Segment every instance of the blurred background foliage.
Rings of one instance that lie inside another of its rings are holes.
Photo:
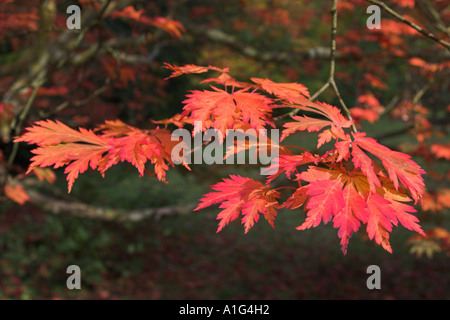
[[[438,157],[430,148],[436,143],[448,145],[449,80],[448,54],[425,38],[388,23],[379,32],[366,29],[366,1],[340,1],[339,11],[337,80],[346,103],[351,107],[361,107],[361,96],[374,96],[384,109],[376,111],[376,121],[363,117],[357,122],[369,136],[379,138],[385,145],[411,154],[427,171],[428,207],[417,209],[424,229],[442,230],[442,238],[411,239],[411,232],[400,227],[392,232],[392,256],[359,233],[352,238],[347,256],[342,256],[335,230],[329,225],[302,232],[294,230],[305,219],[301,211],[279,213],[274,230],[262,221],[245,236],[238,221],[216,235],[216,209],[135,222],[119,222],[73,216],[66,212],[48,213],[31,202],[21,206],[5,200],[0,203],[0,299],[118,299],[450,299],[448,243],[448,191],[443,207],[431,207],[438,200],[430,196],[448,188],[449,156]],[[164,80],[170,73],[162,67],[163,63],[208,65],[231,68],[231,74],[240,81],[252,77],[269,78],[276,82],[300,82],[314,92],[322,86],[329,73],[330,1],[246,0],[164,0],[141,1],[107,2],[121,10],[129,4],[148,17],[168,17],[183,24],[182,36],[170,34],[170,24],[159,28],[128,18],[116,18],[106,15],[86,33],[81,45],[66,57],[73,62],[100,41],[105,45],[114,40],[130,42],[116,47],[112,46],[77,64],[68,63],[59,68],[57,60],[45,67],[44,91],[38,94],[23,126],[43,118],[58,119],[72,126],[90,127],[107,120],[119,118],[128,124],[143,128],[155,126],[150,120],[166,119],[180,112],[187,91],[201,88],[202,75],[193,75]],[[70,197],[93,206],[131,210],[177,205],[186,206],[196,203],[212,184],[229,174],[257,175],[259,169],[251,166],[193,166],[192,172],[176,167],[168,172],[168,185],[149,177],[140,178],[134,168],[119,165],[109,170],[103,179],[97,173],[87,172],[77,180]],[[44,18],[39,9],[46,1],[1,1],[0,14],[16,14],[22,18],[0,27],[1,118],[3,128],[8,127],[13,118],[7,111],[10,104],[17,116],[26,99],[17,92],[34,84],[29,76],[35,61],[29,49],[39,36]],[[50,42],[65,31],[66,7],[70,4],[81,5],[84,14],[88,11],[99,12],[106,1],[47,1],[55,6],[51,36],[44,40],[51,59],[59,50]],[[395,8],[434,31],[439,32],[419,6],[405,6],[402,1],[387,1]],[[73,263],[81,267],[83,289],[70,291],[66,287],[66,267]],[[21,146],[10,171],[15,176],[24,175],[30,156],[29,148]],[[382,274],[382,290],[368,290],[366,268],[373,264],[380,266]],[[292,135],[288,142],[310,150],[315,150],[315,141],[310,134]],[[39,186],[40,191],[50,194],[55,189],[64,194],[67,188],[63,171],[56,169],[56,181],[51,189]],[[13,148],[9,136],[2,134],[0,159],[5,163]],[[430,1],[448,25],[450,13],[444,1]],[[319,100],[336,105],[337,101],[331,91],[324,91]],[[427,63],[418,68],[410,59],[417,57]],[[363,106],[369,115],[376,108],[369,103]],[[143,34],[147,41],[139,42]]]

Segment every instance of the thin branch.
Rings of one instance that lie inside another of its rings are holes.
[[[312,95],[310,99],[311,101],[315,99],[319,96],[330,86],[330,82],[328,80],[317,92]]]
[[[397,95],[393,97],[386,106],[384,110],[380,115],[380,118],[385,116],[389,114],[396,108],[397,104],[400,100],[401,99],[399,95]]]
[[[329,82],[332,88],[335,93],[342,108],[346,114],[349,120],[353,120],[350,112],[343,100],[334,79],[335,75],[335,70],[336,44],[337,22],[337,6],[338,0],[333,0],[333,5],[331,10],[332,18],[331,44],[330,63],[330,74],[328,82]],[[357,132],[356,126],[352,122],[352,128],[354,132]]]
[[[46,195],[33,190],[26,190],[33,204],[48,212],[55,214],[69,214],[80,217],[94,219],[109,221],[124,222],[124,221],[137,222],[151,218],[158,220],[165,216],[167,216],[191,214],[196,206],[192,204],[179,206],[176,205],[163,207],[149,208],[137,210],[125,210],[93,206],[79,201],[67,201]]]
[[[335,78],[334,77],[335,73],[336,45],[337,23],[337,6],[338,0],[333,0],[333,5],[331,11],[332,18],[331,35],[331,41],[330,48],[331,46],[330,57],[330,70],[329,81],[330,81]]]
[[[49,117],[57,114],[61,111],[68,107],[70,105],[72,105],[76,107],[79,107],[88,103],[101,94],[107,90],[110,84],[110,78],[107,78],[104,85],[101,87],[95,90],[92,94],[85,98],[81,100],[75,101],[71,101],[67,100],[53,108],[53,110],[49,112],[46,113],[42,111],[39,111],[39,117],[44,118],[49,118]]]
[[[390,132],[377,136],[373,139],[376,139],[377,141],[385,139],[390,138],[404,134],[415,128],[415,124],[411,124],[406,127]],[[427,120],[433,125],[435,124],[438,125],[442,124],[443,125],[448,125],[450,122],[450,117],[446,117],[444,118]]]
[[[188,22],[183,23],[188,32],[192,34],[196,39],[200,36],[205,37],[209,40],[215,43],[222,44],[239,53],[247,57],[257,61],[283,63],[283,64],[292,65],[292,61],[307,61],[316,60],[320,61],[329,59],[330,48],[326,47],[320,46],[297,50],[290,52],[265,51],[252,45],[241,41],[232,35],[216,28],[206,28],[203,26],[198,26]],[[344,55],[338,55],[336,59],[348,60],[356,58],[353,55],[348,54]]]
[[[332,88],[335,93],[338,100],[342,108],[346,114],[349,120],[353,120],[350,112],[341,96],[337,86],[333,78],[330,82],[330,84]],[[352,122],[352,128],[354,132],[357,132],[356,126]]]
[[[330,71],[328,80],[325,83],[310,99],[311,101],[315,99],[326,90],[330,86],[335,94],[341,106],[349,120],[352,120],[352,116],[343,99],[336,84],[335,80],[336,58],[336,44],[337,22],[337,4],[338,0],[333,0],[333,5],[331,10],[332,18],[330,52],[330,57],[329,55],[330,63]],[[281,119],[288,116],[292,116],[296,114],[300,109],[295,109],[290,112],[284,115],[279,116],[275,120]],[[354,123],[352,123],[352,130],[357,133],[357,129]]]
[[[27,115],[36,96],[39,86],[35,86],[24,108],[18,117],[14,118],[12,122],[10,127],[12,130],[15,136],[19,135],[21,130],[22,124]],[[19,144],[15,141],[13,144],[12,150],[9,156],[6,164],[4,170],[1,174],[0,189],[1,193],[8,180],[8,172],[12,166],[13,163],[18,151]]]
[[[421,11],[427,20],[431,22],[434,26],[436,28],[440,31],[446,33],[450,38],[450,28],[444,24],[444,23],[440,15],[437,11],[433,4],[428,0],[424,0],[420,1],[417,1],[415,4]]]
[[[15,136],[19,135],[21,130],[22,124],[26,117],[36,96],[39,86],[35,86],[28,100],[26,105],[20,114],[17,119],[14,119],[11,125],[11,128],[15,130],[13,130]],[[18,150],[18,143],[14,142],[12,151],[8,159],[7,164],[7,169],[9,169],[14,161],[16,155]]]
[[[415,95],[412,100],[413,105],[414,104],[417,104],[418,102],[426,92],[434,83],[436,79],[437,78],[432,78],[431,81],[427,82]]]
[[[374,0],[365,0],[368,2],[377,5],[381,7],[392,16],[402,22],[408,25],[420,33],[424,36],[439,44],[445,48],[450,52],[450,43],[441,39],[437,37],[432,33],[426,30],[425,30],[416,24],[406,19],[402,16],[396,12],[384,3],[385,2]]]

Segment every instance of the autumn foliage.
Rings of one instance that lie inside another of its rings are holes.
[[[215,81],[224,85],[223,90],[211,85],[209,90],[196,90],[188,95],[179,121],[199,121],[203,124],[201,131],[213,128],[226,136],[228,129],[241,128],[245,125],[255,129],[261,129],[273,124],[272,111],[275,107],[306,111],[315,117],[293,115],[291,120],[283,125],[282,140],[297,131],[319,132],[318,148],[331,141],[330,147],[321,154],[312,154],[308,151],[294,155],[288,147],[279,146],[280,156],[276,160],[280,165],[280,169],[268,176],[265,183],[248,178],[233,175],[212,187],[214,191],[205,195],[196,210],[220,203],[221,212],[217,215],[220,221],[218,231],[241,215],[246,234],[262,214],[272,227],[279,208],[298,209],[303,206],[307,220],[296,229],[301,230],[332,222],[341,240],[342,251],[346,253],[350,237],[365,223],[368,237],[391,253],[389,234],[398,223],[406,228],[425,235],[413,214],[415,209],[407,203],[413,200],[417,203],[422,200],[424,184],[422,176],[425,172],[409,155],[389,149],[361,132],[346,132],[353,122],[344,117],[337,107],[318,101],[310,102],[308,90],[299,83],[275,83],[268,79],[252,79],[253,83],[241,84],[241,90],[229,85],[238,82],[229,76],[225,78],[220,76]],[[104,174],[107,169],[121,161],[125,161],[136,167],[142,177],[147,162],[152,163],[153,173],[161,181],[165,181],[165,172],[172,166],[171,151],[174,146],[167,129],[141,130],[127,125],[118,120],[101,125],[94,131],[81,128],[76,131],[59,122],[47,121],[38,122],[15,141],[37,144],[29,171],[36,167],[66,167],[69,192],[79,174],[90,168]],[[294,182],[297,186],[285,201],[281,201],[280,192],[270,187],[270,182],[283,173]],[[191,66],[182,67],[167,66],[174,71],[173,75],[221,69]],[[296,168],[307,163],[308,169],[302,172]]]
[[[58,63],[76,69],[97,55],[104,55],[100,60],[105,79],[87,80],[100,76],[89,70],[69,75],[57,70],[49,77],[53,85],[47,87],[44,82],[27,83],[26,90],[17,85],[22,105],[37,99],[39,108],[50,114],[13,133],[13,144],[24,143],[33,146],[31,162],[25,175],[34,174],[42,179],[48,174],[43,168],[64,168],[70,193],[79,175],[90,169],[98,171],[103,176],[114,165],[125,162],[136,168],[140,176],[148,175],[166,183],[166,172],[178,164],[172,157],[172,151],[179,141],[172,139],[173,128],[188,128],[193,136],[212,129],[226,137],[230,129],[280,129],[280,142],[274,141],[279,155],[258,179],[233,174],[217,183],[200,199],[195,211],[215,205],[219,206],[217,233],[234,220],[240,220],[246,234],[262,218],[275,228],[278,214],[290,210],[302,213],[297,229],[301,231],[330,223],[336,229],[342,252],[347,253],[351,237],[360,231],[387,251],[393,253],[389,238],[394,226],[401,226],[416,233],[423,238],[436,233],[424,231],[416,214],[418,207],[430,211],[448,208],[448,188],[433,192],[427,191],[424,180],[425,170],[411,156],[417,155],[449,160],[449,144],[426,142],[434,133],[428,109],[420,105],[421,91],[411,98],[401,95],[389,110],[378,92],[386,89],[383,72],[360,52],[366,41],[380,46],[382,53],[380,59],[387,55],[406,60],[409,67],[426,79],[436,79],[449,70],[449,62],[428,62],[418,57],[408,57],[405,37],[419,37],[417,30],[395,19],[383,19],[384,28],[368,33],[364,39],[350,29],[335,41],[341,49],[339,59],[355,59],[361,69],[357,96],[353,108],[316,97],[306,85],[297,81],[276,81],[268,77],[246,75],[248,79],[243,81],[229,70],[236,70],[228,65],[204,65],[149,61],[146,45],[153,45],[155,55],[159,52],[160,38],[166,36],[172,41],[178,41],[189,28],[170,16],[151,16],[141,7],[115,5],[111,10],[102,11],[97,2],[81,1],[85,6],[113,21],[118,19],[129,24],[129,37],[139,40],[130,53],[120,53],[119,41],[101,30],[86,36],[87,45],[76,48],[72,56]],[[181,76],[194,79],[200,87],[186,93],[179,112],[164,119],[148,119],[141,114],[141,105],[132,100],[123,104],[138,114],[136,123],[151,123],[147,129],[119,119],[120,111],[110,112],[114,103],[100,101],[98,96],[106,91],[107,101],[114,101],[115,94],[131,83],[146,83],[143,88],[131,90],[127,93],[141,102],[151,103],[166,96],[165,85]],[[364,132],[364,121],[375,123],[388,112],[393,118],[405,121],[417,139],[416,147],[405,152],[388,147]],[[19,10],[13,19],[9,15],[0,35],[19,28],[34,32],[39,28],[37,11],[23,12]],[[279,14],[287,19],[275,20],[269,12],[250,6],[253,14],[268,24],[288,28],[289,11],[279,9]],[[21,205],[30,200],[21,185],[5,185],[5,195]],[[56,119],[41,97],[61,102],[56,109],[67,111],[66,116],[75,120],[70,125]],[[297,134],[314,134],[314,151],[291,145]],[[8,123],[16,117],[13,102],[0,102],[0,120]],[[356,10],[364,1],[344,1],[339,3],[340,15]],[[88,112],[91,102],[101,106],[87,118],[65,108],[70,104]],[[225,37],[227,44],[253,58],[251,50]],[[113,46],[108,50],[97,49],[93,54],[88,48],[99,40]],[[39,62],[52,70],[60,65],[49,56]],[[154,71],[165,75],[159,78],[138,67],[139,63],[151,65]],[[72,90],[78,90],[82,97],[71,97],[70,103],[62,102],[58,98],[69,95]],[[397,7],[406,10],[414,5],[414,1],[393,1]],[[161,93],[157,98],[146,93],[150,87]],[[197,7],[190,15],[201,16],[205,8]],[[105,113],[112,114],[112,120],[97,121]],[[315,12],[306,11],[305,20],[312,21]],[[235,28],[245,28],[245,21],[234,21]],[[316,71],[313,64],[305,62],[303,69]],[[228,149],[225,157],[236,155],[238,149]],[[344,73],[335,73],[345,81],[352,77]],[[301,34],[301,30],[292,27],[292,34]],[[62,20],[55,19],[55,24],[62,28]],[[8,1],[0,1],[3,5],[16,6]],[[279,56],[267,61],[283,61]],[[182,162],[186,170],[190,170],[190,164]],[[407,17],[419,24],[419,18]],[[4,141],[9,142],[9,136],[4,134]],[[105,82],[100,89],[97,82]],[[334,78],[328,84],[336,85]],[[0,21],[5,13],[0,12]],[[366,62],[369,68],[363,71]],[[202,125],[193,127],[194,122]]]

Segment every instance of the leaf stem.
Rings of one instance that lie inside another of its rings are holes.
[[[336,45],[337,23],[337,6],[338,0],[333,0],[333,3],[331,11],[332,18],[330,48],[330,71],[328,80],[324,84],[310,99],[311,101],[315,99],[327,89],[330,85],[348,119],[353,121],[351,114],[342,97],[336,84],[335,80],[336,58]],[[295,109],[290,112],[284,115],[280,116],[273,120],[281,119],[288,116],[292,116],[296,114],[300,109]],[[356,134],[357,129],[354,123],[352,123],[352,129]]]
[[[331,86],[342,108],[346,114],[349,120],[352,120],[351,114],[345,103],[342,98],[338,88],[335,81],[335,69],[336,45],[337,23],[337,13],[338,15],[337,6],[338,0],[333,0],[333,5],[331,11],[332,16],[331,39],[330,65],[330,74],[328,82]],[[352,122],[352,128],[354,132],[357,132],[356,126]]]

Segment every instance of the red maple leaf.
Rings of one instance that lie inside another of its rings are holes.
[[[68,188],[70,193],[74,182],[78,176],[89,168],[95,169],[99,166],[99,161],[103,158],[103,154],[107,153],[111,148],[107,139],[96,135],[92,130],[88,130],[81,128],[77,131],[70,128],[58,121],[55,122],[48,120],[46,121],[38,121],[23,135],[15,139],[15,142],[25,142],[37,144],[39,147],[31,151],[36,155],[31,158],[32,162],[28,170],[29,173],[34,167],[43,167],[52,166],[55,168],[66,166],[65,173],[67,174]]]
[[[30,200],[30,198],[22,186],[18,185],[13,186],[8,184],[4,188],[4,192],[7,197],[13,201],[17,203],[22,205],[26,203],[26,202]]]
[[[305,116],[293,116],[292,119],[297,120],[294,122],[289,122],[283,125],[286,129],[282,133],[281,140],[284,140],[288,136],[293,133],[297,131],[303,131],[307,130],[309,132],[319,131],[323,129],[323,128],[327,126],[332,126],[333,122],[329,120],[318,119],[312,118]]]
[[[424,233],[418,223],[418,218],[411,214],[416,210],[405,202],[412,201],[405,193],[396,190],[392,181],[387,178],[380,177],[380,187],[372,192],[367,178],[360,170],[348,171],[342,167],[334,166],[331,170],[312,166],[306,171],[297,176],[300,181],[308,182],[308,184],[298,188],[294,194],[298,196],[298,200],[290,197],[281,207],[297,208],[305,204],[307,215],[305,222],[296,229],[303,230],[318,226],[322,220],[324,224],[333,221],[333,226],[338,229],[338,235],[341,240],[342,252],[346,253],[350,237],[359,230],[361,224],[367,224],[366,230],[369,237],[386,250],[392,252],[389,242],[389,234],[394,226],[401,224],[406,228],[417,232],[423,235]]]
[[[126,18],[134,20],[139,21],[143,18],[144,10],[145,9],[136,10],[131,4],[120,11],[117,10],[112,12],[109,17],[116,18]]]
[[[218,215],[217,219],[221,220],[219,224],[217,232],[221,231],[228,223],[238,218],[241,212],[243,216],[242,221],[244,225],[245,233],[259,220],[259,216],[261,213],[273,228],[274,226],[274,220],[277,214],[276,209],[278,206],[277,198],[281,195],[276,191],[271,189],[260,182],[252,179],[234,175],[231,175],[229,179],[225,179],[211,187],[215,192],[211,192],[207,194],[200,200],[200,204],[194,209],[197,210],[216,204],[221,203],[220,208],[223,209]]]
[[[187,64],[183,66],[172,65],[168,63],[164,62],[164,68],[171,70],[172,70],[172,74],[168,77],[164,79],[167,79],[180,76],[184,74],[200,73],[204,73],[210,71],[210,70],[217,71],[224,73],[225,73],[229,72],[229,68],[226,68],[222,69],[217,67],[211,66],[206,67],[204,66],[200,66],[192,64]]]
[[[149,19],[148,18],[148,23],[154,25],[154,26],[162,29],[174,37],[180,38],[182,37],[182,33],[186,31],[182,23],[176,20],[166,17],[157,17]]]
[[[109,142],[112,148],[109,152],[108,156],[103,159],[99,167],[99,171],[103,173],[110,167],[120,161],[127,161],[137,168],[140,176],[144,176],[145,165],[149,160],[154,166],[154,170],[155,174],[160,181],[166,182],[165,178],[169,165],[174,166],[171,153],[176,144],[184,142],[172,141],[170,131],[166,129],[142,130],[129,126],[118,120],[106,122],[104,125],[99,126],[99,130],[103,132],[104,136],[115,137]],[[189,169],[186,163],[182,162],[185,167]]]
[[[284,124],[285,129],[282,134],[281,140],[285,139],[289,135],[297,131],[303,131],[307,130],[308,132],[319,131],[330,125],[330,129],[323,132],[319,135],[318,147],[331,140],[331,138],[346,140],[348,139],[347,135],[342,128],[348,128],[352,125],[353,121],[347,119],[341,114],[339,109],[326,103],[316,102],[312,102],[305,98],[301,97],[299,98],[292,99],[291,104],[288,106],[297,108],[297,109],[315,113],[326,118],[324,119],[313,118],[306,116],[292,116],[293,122],[289,122]]]
[[[217,77],[213,78],[208,78],[200,82],[201,84],[208,83],[217,83],[226,86],[241,88],[247,87],[251,86],[251,84],[239,81],[235,79],[228,74],[228,69],[226,69],[226,72],[220,73],[222,74]]]
[[[415,201],[419,201],[423,194],[424,182],[422,176],[425,172],[409,155],[396,151],[394,151],[378,143],[375,139],[367,137],[365,133],[359,132],[353,134],[354,140],[339,141],[335,145],[339,154],[337,161],[351,157],[356,168],[361,168],[361,171],[367,176],[371,190],[374,191],[376,187],[382,187],[378,176],[383,175],[375,161],[365,153],[368,152],[379,159],[387,171],[388,176],[393,183],[396,190],[398,190],[400,183],[407,188]],[[353,148],[350,153],[350,146]]]
[[[65,171],[67,175],[69,193],[77,177],[89,168],[97,170],[103,175],[107,169],[121,161],[129,162],[138,169],[140,176],[144,174],[146,161],[150,161],[154,166],[155,174],[160,181],[165,181],[166,172],[173,163],[171,157],[171,150],[179,142],[171,140],[171,133],[166,129],[142,130],[129,126],[118,120],[114,121],[109,121],[98,127],[96,131],[103,131],[103,134],[95,134],[94,131],[81,128],[77,131],[70,128],[58,121],[55,122],[49,120],[36,122],[34,126],[28,128],[26,133],[16,138],[14,142],[27,142],[31,144],[37,144],[38,148],[31,151],[36,155],[31,158],[32,163],[29,168],[29,172],[36,167],[46,167],[51,166],[55,168],[66,166]]]
[[[213,91],[207,90],[201,91],[195,90],[190,94],[186,96],[189,98],[184,101],[185,104],[182,115],[187,116],[191,119],[202,122],[202,131],[212,128],[219,130],[225,138],[227,129],[233,129],[238,123],[248,123],[254,130],[263,129],[270,122],[271,108],[272,100],[255,92],[248,92],[249,88],[242,89],[231,93],[212,86]]]
[[[450,143],[445,144],[443,143],[436,143],[432,145],[430,149],[436,158],[443,158],[447,160],[450,160]]]
[[[296,172],[299,166],[307,164],[318,161],[318,156],[314,155],[307,151],[299,155],[294,155],[284,152],[284,154],[280,154],[279,157],[274,159],[272,165],[267,168],[264,173],[269,176],[266,181],[270,183],[282,173],[284,173],[289,180],[294,172]]]
[[[334,216],[333,221],[333,226],[338,229],[338,237],[342,240],[340,242],[343,253],[346,254],[349,240],[354,233],[357,232],[360,227],[360,223],[364,218],[366,214],[366,206],[364,198],[357,191],[353,184],[346,184],[342,192],[344,200],[344,205],[339,212],[339,213]]]
[[[251,79],[253,82],[259,84],[263,90],[280,98],[285,99],[289,101],[293,98],[303,97],[309,98],[310,96],[308,89],[304,85],[297,83],[276,83],[268,79],[252,78]]]
[[[344,206],[344,199],[342,191],[342,182],[337,179],[333,180],[314,180],[310,182],[306,191],[306,195],[310,196],[305,207],[308,211],[306,221],[296,229],[303,230],[313,227],[317,227],[322,220],[326,225],[332,218],[332,217],[338,214]],[[303,176],[300,173],[300,178]]]
[[[409,191],[411,195],[416,202],[421,198],[423,193],[424,183],[422,176],[425,172],[416,162],[412,160],[410,156],[404,153],[394,151],[380,144],[374,139],[365,136],[365,133],[354,133],[353,149],[356,146],[369,152],[381,160],[383,165],[387,171],[390,179],[393,183],[397,191],[401,182]],[[377,184],[374,177],[374,168],[368,165],[366,169],[366,172],[375,185]]]
[[[141,23],[145,25],[152,25],[158,28],[162,29],[171,35],[175,37],[181,38],[182,34],[185,30],[184,26],[178,21],[172,19],[168,17],[152,17],[152,18],[144,16],[144,9],[137,10],[131,5],[126,7],[120,11],[114,11],[108,15],[113,18],[124,18],[133,20]]]

